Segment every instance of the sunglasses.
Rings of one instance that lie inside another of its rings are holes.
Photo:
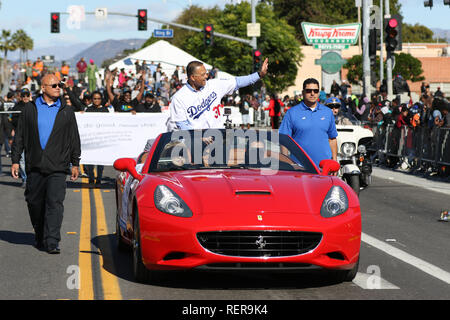
[[[58,87],[61,88],[64,86],[60,83],[56,83],[58,84],[44,84],[44,85],[52,87],[54,89]]]
[[[314,92],[316,94],[320,93],[319,92],[319,89],[304,89],[306,93],[310,94]]]
[[[340,105],[334,104],[330,105],[332,104],[326,106],[329,107],[331,109],[339,109],[340,107]]]

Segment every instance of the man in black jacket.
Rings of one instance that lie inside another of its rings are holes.
[[[11,173],[16,180],[19,176],[19,162],[22,151],[25,151],[25,158],[27,178],[25,193],[25,198],[33,227],[35,232],[36,247],[40,249],[45,248],[50,254],[60,253],[59,244],[61,238],[60,233],[64,209],[63,205],[66,189],[66,175],[71,173],[71,180],[75,181],[79,174],[79,164],[81,152],[80,141],[76,119],[73,109],[60,99],[60,90],[61,86],[56,76],[51,73],[42,78],[42,95],[35,100],[32,107],[24,109],[19,119],[12,150],[12,160]]]

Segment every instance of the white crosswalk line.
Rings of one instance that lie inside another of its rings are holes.
[[[363,289],[380,289],[384,290],[389,289],[400,289],[400,288],[391,283],[375,274],[370,274],[358,272],[356,276],[352,282]]]
[[[362,232],[361,237],[361,241],[362,241],[392,256],[402,261],[411,265],[428,274],[450,285],[450,273],[421,259],[416,257],[375,238]]]

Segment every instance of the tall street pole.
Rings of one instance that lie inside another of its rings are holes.
[[[384,78],[384,72],[383,45],[384,41],[383,36],[384,38],[383,27],[384,18],[383,15],[383,1],[380,1],[380,73],[379,71],[380,79],[380,87],[382,83]]]
[[[370,19],[369,4],[369,0],[363,0],[362,18],[363,22],[363,39],[362,44],[363,42],[363,82],[364,94],[367,98],[371,96],[370,68],[369,45]]]
[[[252,0],[251,3],[251,14],[252,24],[255,24],[256,22],[256,9],[257,1],[259,0]],[[257,48],[257,37],[252,37],[251,44],[252,47],[255,51]]]
[[[393,57],[393,53],[389,51],[387,51],[386,65],[387,71],[386,77],[387,79],[387,91],[388,97],[391,97],[393,94],[392,73]],[[390,18],[390,11],[389,0],[385,0],[385,16],[386,18]]]

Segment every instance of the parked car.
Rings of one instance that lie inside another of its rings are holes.
[[[292,138],[274,131],[236,130],[208,130],[164,132],[157,137],[150,151],[135,158],[122,158],[115,161],[114,166],[120,172],[116,178],[117,230],[117,241],[120,248],[131,247],[133,254],[133,271],[137,282],[148,282],[158,275],[157,270],[215,269],[222,270],[302,270],[321,269],[336,276],[341,281],[351,281],[358,271],[361,233],[361,215],[358,197],[348,185],[339,178],[329,174],[339,170],[339,164],[332,160],[323,160],[318,168]]]

